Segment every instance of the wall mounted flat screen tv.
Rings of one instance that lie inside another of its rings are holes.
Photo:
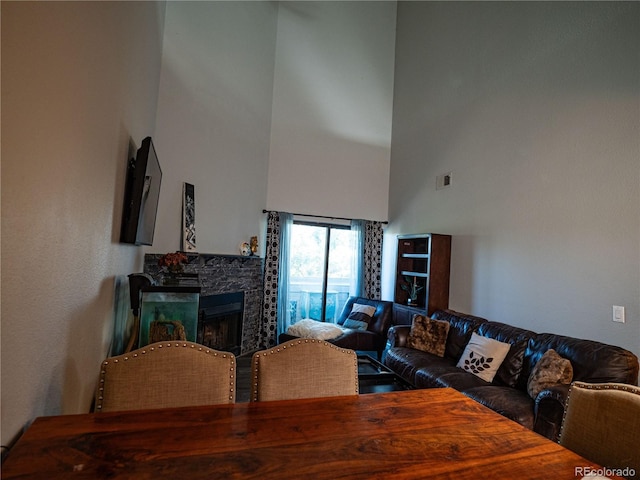
[[[139,245],[152,245],[153,240],[162,175],[162,171],[153,144],[151,137],[146,137],[137,152],[136,157],[128,161],[120,241],[124,243]]]

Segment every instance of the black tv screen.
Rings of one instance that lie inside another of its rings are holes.
[[[127,174],[120,241],[137,245],[152,245],[153,241],[162,175],[162,171],[155,151],[151,137],[146,137],[138,150],[135,158],[128,161]]]

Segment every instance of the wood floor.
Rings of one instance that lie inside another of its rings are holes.
[[[240,403],[243,402],[248,402],[250,399],[250,385],[251,363],[252,354],[244,355],[236,358],[236,402]]]

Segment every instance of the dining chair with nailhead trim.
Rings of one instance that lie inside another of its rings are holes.
[[[357,356],[354,350],[338,347],[326,341],[302,338],[280,344],[275,347],[254,353],[252,360],[252,371],[251,375],[252,387],[251,401],[262,401],[350,395],[358,395],[358,373]]]
[[[566,403],[559,441],[560,444],[589,460],[611,469],[631,469],[636,471],[632,478],[640,478],[640,387],[618,383],[588,383],[576,381],[571,385]]]
[[[101,412],[229,403],[235,403],[236,385],[236,359],[232,353],[217,351],[199,344],[183,341],[165,341],[151,344],[125,354],[108,358],[102,362],[95,398],[95,412]]]

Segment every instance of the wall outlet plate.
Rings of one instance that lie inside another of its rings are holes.
[[[625,323],[625,307],[623,306],[618,306],[614,305],[613,308],[613,314],[612,318],[613,322],[624,323]]]
[[[450,187],[452,183],[452,172],[448,172],[437,176],[436,181],[436,190],[439,190]]]

